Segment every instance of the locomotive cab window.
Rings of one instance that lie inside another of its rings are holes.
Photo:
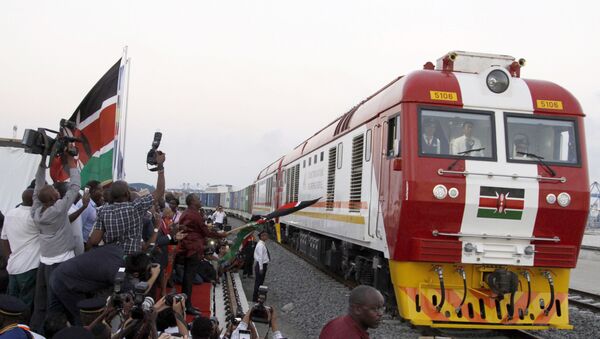
[[[387,148],[386,153],[388,157],[400,157],[400,144],[401,136],[400,132],[401,128],[400,123],[400,116],[398,115],[394,117],[387,120],[388,125],[387,136]]]
[[[461,111],[446,111],[430,109],[421,109],[419,119],[419,146],[420,154],[425,156],[440,157],[465,157],[484,160],[496,160],[494,137],[495,130],[494,125],[493,114],[489,112],[485,112],[469,113]]]
[[[535,117],[512,114],[505,116],[506,134],[506,140],[507,160],[513,162],[538,162],[540,157],[546,163],[561,165],[579,165],[575,120],[570,120],[552,119],[539,117]]]

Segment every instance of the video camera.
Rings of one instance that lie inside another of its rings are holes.
[[[157,151],[159,146],[162,138],[162,133],[160,132],[155,132],[153,141],[150,149],[147,155],[147,159],[146,160],[147,164],[154,167],[149,168],[150,171],[157,171],[159,170],[157,160],[156,161]]]
[[[255,322],[268,324],[270,320],[270,314],[272,311],[271,307],[267,306],[264,304],[267,298],[268,286],[261,285],[258,290],[257,304],[255,304],[251,310],[250,317],[251,321]]]
[[[78,155],[77,148],[68,149],[68,144],[74,142],[81,142],[80,139],[65,135],[67,131],[73,131],[76,127],[75,122],[64,119],[61,119],[60,124],[60,132],[45,128],[38,128],[38,130],[28,129],[25,130],[22,140],[22,144],[25,145],[25,152],[32,154],[39,154],[43,156],[49,156],[47,168],[55,156],[58,157],[65,153],[67,153],[74,157]],[[54,133],[57,136],[53,138],[47,135],[46,132]]]

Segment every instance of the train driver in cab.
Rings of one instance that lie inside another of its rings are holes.
[[[440,154],[440,140],[435,137],[436,127],[434,122],[430,120],[426,120],[424,123],[424,127],[421,142],[421,148],[423,154]]]
[[[512,158],[515,159],[531,159],[525,154],[523,153],[529,153],[529,141],[527,136],[523,134],[519,133],[514,135],[513,140],[513,147]]]
[[[477,151],[469,152],[469,151],[482,148],[482,145],[480,140],[472,135],[473,129],[473,123],[470,121],[464,121],[462,127],[463,135],[452,140],[451,143],[451,154],[456,155],[462,155],[462,154],[470,156],[483,156],[483,151]]]

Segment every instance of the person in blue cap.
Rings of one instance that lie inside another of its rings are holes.
[[[28,327],[20,324],[23,314],[28,308],[26,304],[16,297],[5,295],[0,295],[0,338],[5,339],[29,339],[34,338]]]

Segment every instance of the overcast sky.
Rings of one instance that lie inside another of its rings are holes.
[[[20,138],[24,129],[41,127],[56,128],[60,119],[69,117],[87,92],[120,56],[123,46],[127,45],[132,60],[125,167],[128,181],[154,183],[156,174],[146,171],[145,157],[155,130],[163,132],[162,148],[167,154],[167,186],[226,183],[241,187],[251,183],[261,169],[396,77],[417,69],[452,50],[506,54],[528,60],[521,77],[553,81],[571,91],[580,101],[587,116],[585,120],[591,181],[600,180],[600,89],[599,2],[531,1],[248,1],[4,1],[0,1],[0,114],[2,118],[0,137],[12,137],[12,125],[18,125]]]

